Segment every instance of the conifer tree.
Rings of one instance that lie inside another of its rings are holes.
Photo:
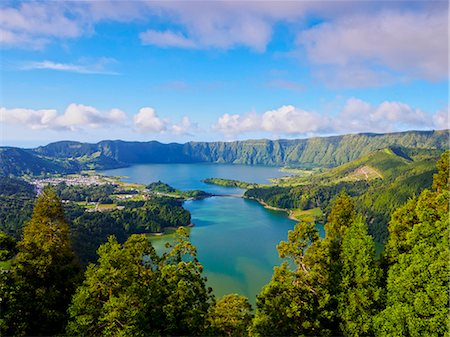
[[[61,333],[67,321],[67,308],[76,286],[80,270],[71,246],[69,228],[64,216],[59,198],[51,188],[45,188],[37,199],[31,220],[24,228],[23,237],[18,244],[18,253],[9,274],[11,287],[5,297],[7,311],[2,312],[3,319],[2,323],[5,334],[26,335],[49,335]]]

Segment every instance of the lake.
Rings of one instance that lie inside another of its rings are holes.
[[[216,196],[202,200],[186,201],[183,206],[192,213],[192,221],[195,225],[191,231],[191,242],[197,247],[198,257],[204,268],[204,274],[208,279],[208,286],[212,287],[217,297],[230,293],[236,293],[247,296],[254,306],[256,295],[264,285],[270,281],[274,266],[281,264],[275,246],[282,240],[286,240],[288,231],[294,227],[295,222],[287,218],[286,213],[266,209],[255,201],[233,196]],[[290,174],[271,167],[211,164],[157,164],[135,165],[130,167],[104,171],[104,175],[127,176],[122,180],[146,184],[160,180],[176,188],[184,190],[200,189],[215,194],[223,194],[242,195],[245,190],[205,184],[200,180],[211,177],[224,178],[257,183],[270,183],[269,179]],[[155,248],[162,248],[164,239],[157,239],[154,243]]]

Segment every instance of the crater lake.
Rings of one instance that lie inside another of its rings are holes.
[[[161,181],[181,190],[190,190],[199,189],[211,193],[225,196],[216,196],[200,200],[185,201],[184,207],[191,212],[193,227],[190,232],[191,241],[197,248],[198,258],[204,267],[204,274],[208,280],[207,285],[212,287],[217,297],[231,293],[236,293],[246,296],[254,306],[257,293],[269,282],[273,272],[273,267],[281,263],[275,246],[281,241],[287,239],[288,230],[293,229],[296,222],[288,218],[286,213],[267,209],[255,201],[242,198],[244,189],[217,186],[203,183],[202,180],[208,178],[220,178],[233,179],[253,183],[270,183],[269,179],[289,175],[275,167],[198,163],[200,164],[149,164],[135,165],[124,168],[102,171],[104,175],[125,177],[123,181],[145,184],[157,181]],[[163,236],[151,241],[156,249],[162,249],[167,239]]]

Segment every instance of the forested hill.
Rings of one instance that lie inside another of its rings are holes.
[[[172,143],[168,144],[163,144],[156,141],[144,142],[130,142],[118,140],[113,141],[107,140],[95,144],[66,141],[58,142],[25,151],[37,160],[51,160],[55,166],[51,167],[50,163],[46,162],[50,172],[60,169],[76,171],[80,167],[85,168],[102,169],[119,167],[140,163],[181,163],[202,162],[299,167],[333,167],[354,160],[375,150],[391,146],[410,148],[420,148],[444,150],[448,148],[449,130],[441,131],[411,131],[399,133],[381,134],[361,134],[289,140],[251,140],[228,142],[191,142],[183,144]],[[20,163],[15,164],[15,159],[7,156],[6,151],[2,158],[1,166],[9,165],[9,169],[2,170],[10,174],[20,174]]]

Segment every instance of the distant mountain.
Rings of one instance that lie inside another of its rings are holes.
[[[183,144],[174,143],[163,144],[156,141],[142,142],[130,142],[118,140],[106,140],[95,144],[66,141],[57,142],[22,152],[28,154],[27,162],[31,164],[32,158],[36,158],[36,168],[29,171],[39,174],[41,168],[49,172],[61,170],[73,170],[78,168],[103,169],[122,167],[133,164],[148,163],[185,163],[202,162],[276,166],[309,167],[334,167],[349,162],[376,150],[388,147],[393,147],[444,150],[448,148],[449,130],[443,131],[411,131],[398,133],[376,134],[361,134],[289,140],[251,140],[228,142],[190,142]],[[15,157],[10,157],[8,153],[4,153],[3,161],[8,160],[11,165],[22,169],[15,170],[2,169],[3,174],[12,174],[26,170],[22,163],[14,164]]]
[[[17,148],[8,147],[0,148],[0,176],[6,176],[39,175],[49,173],[70,173],[79,171],[81,166],[75,161],[68,161],[63,162],[53,159],[49,159],[41,157],[30,151]]]

